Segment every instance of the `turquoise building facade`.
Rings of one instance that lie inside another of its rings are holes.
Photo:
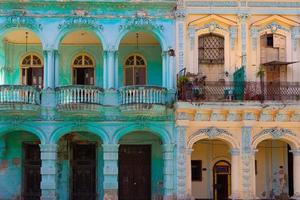
[[[136,174],[126,175],[126,169],[137,162],[138,155],[133,156],[129,162],[125,154],[135,148],[148,149],[145,162],[149,164],[139,173],[146,173],[145,180],[128,180],[135,184],[145,183],[141,190],[147,192],[147,197],[152,199],[173,198],[176,190],[175,167],[175,146],[174,115],[172,107],[175,97],[175,58],[173,53],[175,46],[175,19],[173,13],[175,2],[154,3],[146,2],[106,2],[90,1],[62,2],[40,1],[16,2],[1,2],[0,8],[5,10],[5,14],[0,18],[1,28],[1,93],[3,109],[1,120],[0,158],[0,199],[118,199],[119,180],[126,181],[123,185],[124,198],[130,199],[135,198],[126,192],[128,177],[140,177]],[[124,170],[120,168],[119,149],[123,149]],[[123,179],[118,175],[121,171],[124,175]],[[146,198],[142,192],[140,198]]]

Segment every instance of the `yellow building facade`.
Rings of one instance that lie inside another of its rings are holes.
[[[189,199],[300,199],[300,170],[299,166],[300,158],[300,122],[299,98],[300,52],[300,23],[298,10],[300,6],[300,1],[274,1],[270,0],[262,1],[253,0],[243,1],[190,1],[178,1],[177,18],[177,61],[179,69],[178,80],[178,96],[179,100],[176,104],[176,124],[178,132],[177,142],[178,185],[178,197],[185,196]],[[180,158],[184,158],[185,162],[180,162]]]

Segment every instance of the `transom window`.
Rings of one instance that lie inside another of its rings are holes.
[[[135,54],[128,57],[125,62],[124,71],[124,85],[145,85],[146,83],[146,63],[143,57],[139,55]]]
[[[224,64],[224,38],[221,36],[220,36],[213,34],[209,34],[205,35],[199,36],[198,41],[198,52],[199,64]]]
[[[95,65],[93,59],[88,55],[84,53],[81,54],[76,56],[72,63],[73,73],[73,84],[84,85],[94,85],[94,67]]]
[[[35,54],[29,54],[22,59],[21,64],[21,73],[22,85],[29,85],[36,86],[40,88],[44,87],[43,86],[43,63],[40,57]]]

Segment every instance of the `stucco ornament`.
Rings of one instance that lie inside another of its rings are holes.
[[[119,26],[119,30],[121,31],[125,29],[129,30],[133,30],[142,28],[150,30],[157,30],[162,31],[164,30],[164,26],[160,24],[158,24],[152,19],[150,17],[147,12],[143,11],[137,11],[135,15],[133,17],[126,20],[125,24]]]
[[[91,29],[101,31],[103,30],[103,25],[98,25],[95,18],[82,15],[74,15],[76,16],[69,17],[65,19],[64,23],[60,24],[59,24],[58,28],[61,29],[72,29],[76,28],[85,29]]]
[[[42,28],[41,24],[39,24],[32,18],[27,16],[26,17],[24,12],[13,12],[11,15],[7,16],[5,21],[0,27],[1,27],[0,30],[3,30],[11,28],[27,28],[34,31],[41,31],[42,29]]]
[[[196,135],[202,134],[206,135],[210,138],[214,138],[221,135],[225,135],[232,136],[232,134],[231,134],[227,131],[223,129],[221,129],[214,127],[208,127],[210,128],[201,129],[199,130],[190,137],[192,138]]]
[[[270,134],[273,137],[271,138],[277,139],[282,137],[286,135],[288,135],[297,136],[293,132],[287,129],[283,128],[279,128],[273,127],[275,128],[271,128],[265,129],[255,136],[254,135],[253,141],[260,137],[264,135]]]
[[[291,32],[290,31],[289,29],[282,26],[276,22],[271,22],[273,23],[268,24],[265,26],[259,29],[258,32],[260,32],[264,31],[269,30],[273,33],[277,32],[277,30],[282,30],[287,32]]]

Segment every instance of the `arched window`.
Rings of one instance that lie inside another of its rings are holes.
[[[43,64],[41,58],[35,54],[29,54],[22,59],[21,64],[21,68],[22,84],[25,85],[29,85],[36,86],[40,88],[44,87],[43,86]]]
[[[73,61],[72,65],[73,71],[73,84],[84,85],[94,85],[94,71],[95,65],[93,59],[88,55],[84,53],[77,55]]]
[[[139,55],[135,54],[128,57],[125,62],[124,69],[124,85],[145,85],[146,83],[146,63],[144,59]]]

